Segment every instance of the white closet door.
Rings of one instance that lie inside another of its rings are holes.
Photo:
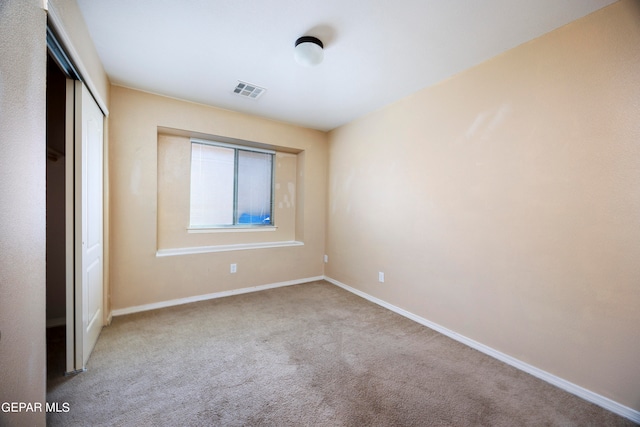
[[[75,279],[76,369],[84,369],[103,327],[103,171],[103,135],[104,117],[100,109],[88,90],[82,82],[76,81],[75,86],[75,219],[76,246],[75,251]]]

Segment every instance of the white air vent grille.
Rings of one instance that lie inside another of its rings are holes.
[[[237,86],[234,88],[233,93],[239,96],[255,99],[259,98],[266,90],[266,89],[250,83],[239,81],[238,82]]]

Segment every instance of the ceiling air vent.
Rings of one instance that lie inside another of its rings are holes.
[[[266,89],[253,84],[240,81],[239,80],[237,86],[234,88],[233,93],[239,96],[254,99],[256,99],[266,92]]]

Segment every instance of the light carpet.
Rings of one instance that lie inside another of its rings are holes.
[[[322,281],[189,304],[114,318],[112,324],[104,329],[84,373],[72,377],[50,376],[47,401],[69,403],[69,413],[47,414],[49,426],[547,426],[627,426],[633,423],[416,323],[328,283]]]

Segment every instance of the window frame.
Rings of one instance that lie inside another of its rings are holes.
[[[263,231],[276,228],[274,211],[276,182],[275,184],[275,171],[276,167],[275,162],[277,152],[274,150],[254,147],[246,145],[196,138],[190,138],[190,185],[189,208],[189,223],[188,230],[198,231],[215,230],[227,231],[238,230],[248,230]],[[193,144],[198,144],[226,148],[234,150],[233,207],[233,224],[219,224],[197,225],[191,224],[191,212],[192,208],[191,191],[192,181],[191,174],[191,170],[193,166]],[[238,177],[239,151],[244,151],[253,152],[271,155],[271,162],[270,187],[271,191],[269,203],[270,203],[270,218],[269,223],[239,223],[238,198]]]

